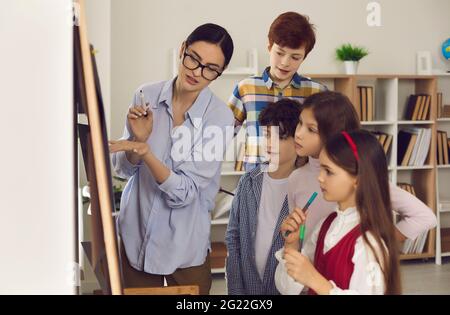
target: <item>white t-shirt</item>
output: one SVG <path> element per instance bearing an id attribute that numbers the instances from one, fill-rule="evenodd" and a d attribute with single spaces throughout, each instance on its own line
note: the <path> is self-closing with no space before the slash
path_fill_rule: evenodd
<path id="1" fill-rule="evenodd" d="M 266 263 L 272 243 L 275 228 L 285 199 L 287 195 L 288 182 L 288 178 L 282 179 L 272 179 L 266 171 L 263 176 L 263 181 L 260 204 L 257 217 L 257 224 L 255 240 L 255 256 L 256 266 L 261 279 L 263 279 Z"/>

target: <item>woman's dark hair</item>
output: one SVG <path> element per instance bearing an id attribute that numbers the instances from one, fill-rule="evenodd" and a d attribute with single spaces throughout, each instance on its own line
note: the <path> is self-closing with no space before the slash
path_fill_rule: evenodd
<path id="1" fill-rule="evenodd" d="M 259 117 L 259 121 L 261 126 L 274 126 L 279 127 L 279 135 L 280 139 L 285 139 L 289 137 L 294 137 L 295 133 L 296 127 L 299 121 L 300 111 L 301 104 L 297 101 L 285 98 L 287 99 L 282 99 L 274 103 L 270 103 L 260 112 Z"/>
<path id="2" fill-rule="evenodd" d="M 212 23 L 208 23 L 199 26 L 189 35 L 185 42 L 187 47 L 197 41 L 204 41 L 209 43 L 216 44 L 220 47 L 223 53 L 225 59 L 225 63 L 224 68 L 228 65 L 232 57 L 234 48 L 233 41 L 231 37 L 227 31 L 222 27 L 218 25 Z"/>
<path id="3" fill-rule="evenodd" d="M 302 108 L 302 110 L 309 108 L 312 109 L 313 113 L 318 125 L 318 130 L 321 141 L 325 144 L 330 137 L 342 131 L 347 131 L 347 132 L 360 129 L 360 122 L 355 109 L 348 97 L 338 92 L 330 91 L 324 91 L 312 95 L 305 99 Z"/>
<path id="4" fill-rule="evenodd" d="M 364 242 L 368 245 L 382 269 L 385 283 L 385 294 L 401 294 L 400 274 L 398 258 L 398 251 L 392 212 L 388 176 L 388 169 L 384 151 L 377 139 L 366 130 L 347 132 L 355 144 L 359 160 L 355 156 L 348 141 L 342 133 L 338 133 L 326 142 L 324 149 L 331 161 L 353 176 L 357 177 L 356 202 L 357 210 L 360 216 L 360 227 Z M 375 251 L 367 236 L 367 232 L 371 233 L 380 251 Z"/>

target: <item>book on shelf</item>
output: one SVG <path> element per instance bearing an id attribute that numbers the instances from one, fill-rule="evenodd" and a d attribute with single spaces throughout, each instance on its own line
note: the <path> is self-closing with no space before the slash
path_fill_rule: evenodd
<path id="1" fill-rule="evenodd" d="M 431 140 L 431 128 L 405 128 L 407 129 L 400 130 L 398 134 L 398 151 L 397 162 L 399 166 L 424 166 L 430 148 Z"/>
<path id="2" fill-rule="evenodd" d="M 357 109 L 358 114 L 361 121 L 373 121 L 375 116 L 375 109 L 374 90 L 374 86 L 358 86 L 357 91 L 358 95 L 357 100 L 358 100 Z"/>
<path id="3" fill-rule="evenodd" d="M 409 96 L 405 110 L 404 119 L 407 120 L 428 120 L 431 106 L 431 95 L 425 94 L 414 94 Z"/>
<path id="4" fill-rule="evenodd" d="M 440 118 L 442 117 L 442 98 L 443 94 L 440 92 L 438 92 L 437 95 L 437 117 Z"/>
<path id="5" fill-rule="evenodd" d="M 211 268 L 225 268 L 225 262 L 227 255 L 227 249 L 225 243 L 221 242 L 212 242 L 211 245 L 211 251 L 210 256 Z"/>
<path id="6" fill-rule="evenodd" d="M 403 254 L 422 254 L 425 246 L 428 233 L 428 231 L 426 231 L 419 235 L 416 239 L 412 240 L 413 239 L 408 239 L 405 241 L 401 250 Z M 415 196 L 416 196 L 415 189 L 414 191 L 414 186 L 408 183 L 397 183 L 398 187 L 405 190 Z"/>
<path id="7" fill-rule="evenodd" d="M 449 149 L 450 151 L 449 144 L 449 140 L 447 137 L 447 132 L 443 131 L 438 131 L 437 134 L 437 142 L 438 146 L 437 155 L 437 160 L 439 165 L 445 165 L 449 164 Z"/>
<path id="8" fill-rule="evenodd" d="M 415 196 L 416 196 L 415 190 L 413 185 L 412 185 L 408 183 L 399 183 L 396 185 L 402 189 L 410 193 Z"/>
<path id="9" fill-rule="evenodd" d="M 382 147 L 386 155 L 388 154 L 390 147 L 392 143 L 393 136 L 389 134 L 382 132 L 378 131 L 375 131 L 371 132 L 377 139 Z"/>
<path id="10" fill-rule="evenodd" d="M 443 105 L 442 108 L 442 118 L 450 118 L 450 105 Z"/>

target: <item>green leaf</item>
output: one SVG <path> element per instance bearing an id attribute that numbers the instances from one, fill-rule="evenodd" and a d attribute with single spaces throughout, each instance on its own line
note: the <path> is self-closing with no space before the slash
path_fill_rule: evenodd
<path id="1" fill-rule="evenodd" d="M 369 53 L 367 49 L 363 47 L 353 46 L 352 45 L 348 43 L 349 44 L 344 44 L 337 48 L 336 51 L 336 58 L 341 61 L 358 61 L 368 55 Z"/>

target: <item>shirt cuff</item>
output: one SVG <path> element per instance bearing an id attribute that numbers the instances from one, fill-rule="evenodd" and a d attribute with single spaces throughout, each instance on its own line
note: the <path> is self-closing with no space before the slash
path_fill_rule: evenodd
<path id="1" fill-rule="evenodd" d="M 275 278 L 276 286 L 279 292 L 284 295 L 297 295 L 301 294 L 305 286 L 303 285 L 292 278 L 287 272 L 285 265 L 285 260 L 281 257 L 283 257 L 284 249 L 282 248 L 275 253 L 275 256 L 279 263 L 275 272 Z"/>
<path id="2" fill-rule="evenodd" d="M 168 193 L 174 190 L 178 185 L 178 176 L 171 170 L 170 169 L 170 174 L 168 178 L 162 183 L 158 186 L 160 190 L 166 193 Z"/>
<path id="3" fill-rule="evenodd" d="M 126 152 L 122 151 L 117 153 L 119 155 L 118 157 L 121 162 L 122 160 L 122 167 L 126 169 L 131 169 L 139 167 L 143 164 L 142 160 L 141 160 L 136 164 L 132 164 L 128 159 L 126 155 Z"/>

